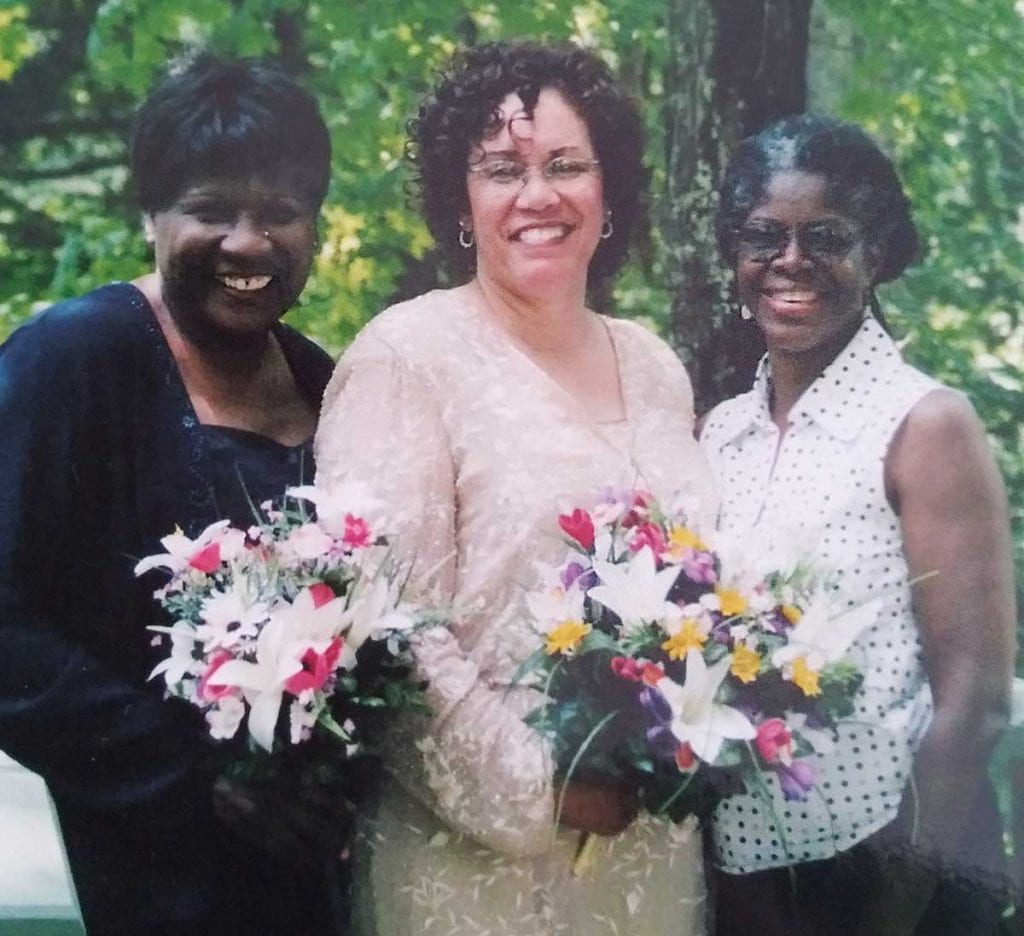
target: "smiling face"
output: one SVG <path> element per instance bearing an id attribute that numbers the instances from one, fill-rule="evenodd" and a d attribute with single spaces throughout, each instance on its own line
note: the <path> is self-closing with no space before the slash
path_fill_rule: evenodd
<path id="1" fill-rule="evenodd" d="M 315 211 L 301 194 L 305 188 L 286 176 L 278 179 L 213 177 L 190 183 L 169 205 L 147 218 L 147 227 L 152 234 L 163 299 L 179 330 L 190 339 L 203 344 L 234 344 L 263 339 L 269 329 L 297 299 L 305 283 L 312 260 L 315 241 Z"/>
<path id="2" fill-rule="evenodd" d="M 873 264 L 869 262 L 860 228 L 856 220 L 827 205 L 825 177 L 793 171 L 776 174 L 768 186 L 765 201 L 751 212 L 740 231 L 737 244 L 737 277 L 740 299 L 749 308 L 764 333 L 770 353 L 820 356 L 826 364 L 849 340 L 860 324 L 874 278 Z"/>
<path id="3" fill-rule="evenodd" d="M 470 150 L 467 181 L 470 215 L 466 222 L 472 228 L 476 242 L 478 275 L 518 294 L 543 296 L 555 288 L 569 284 L 582 291 L 585 287 L 588 266 L 598 243 L 603 221 L 603 192 L 601 175 L 586 124 L 560 92 L 547 87 L 541 91 L 531 118 L 527 118 L 521 98 L 511 93 L 500 105 L 501 129 Z"/>

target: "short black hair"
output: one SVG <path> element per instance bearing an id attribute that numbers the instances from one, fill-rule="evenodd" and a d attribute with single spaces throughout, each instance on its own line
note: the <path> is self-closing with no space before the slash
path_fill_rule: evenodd
<path id="1" fill-rule="evenodd" d="M 458 247 L 459 221 L 469 210 L 466 177 L 469 150 L 499 125 L 499 104 L 511 93 L 518 94 L 530 114 L 542 89 L 553 88 L 562 93 L 586 125 L 602 170 L 605 206 L 610 209 L 613 234 L 599 242 L 587 273 L 592 292 L 612 278 L 626 258 L 634 231 L 646 221 L 648 174 L 643 164 L 644 130 L 640 109 L 597 54 L 569 43 L 546 43 L 519 40 L 491 42 L 457 52 L 409 124 L 409 142 L 407 147 L 426 224 L 457 276 L 468 277 L 475 268 L 475 252 Z"/>
<path id="2" fill-rule="evenodd" d="M 876 284 L 896 279 L 920 254 L 920 241 L 907 198 L 892 161 L 860 126 L 828 117 L 805 114 L 783 118 L 741 143 L 730 160 L 721 189 L 715 229 L 721 252 L 731 265 L 735 265 L 737 234 L 752 211 L 764 202 L 772 178 L 780 173 L 796 171 L 821 176 L 826 180 L 826 197 L 829 205 L 850 215 L 862 226 L 868 253 L 877 264 Z"/>
<path id="3" fill-rule="evenodd" d="M 283 170 L 297 173 L 303 189 L 301 194 L 315 211 L 326 195 L 330 170 L 330 138 L 316 101 L 274 62 L 267 59 L 224 59 L 208 52 L 200 52 L 171 66 L 157 83 L 137 113 L 131 143 L 131 168 L 139 206 L 148 215 L 168 207 L 192 181 L 205 178 L 235 175 L 272 176 Z"/>

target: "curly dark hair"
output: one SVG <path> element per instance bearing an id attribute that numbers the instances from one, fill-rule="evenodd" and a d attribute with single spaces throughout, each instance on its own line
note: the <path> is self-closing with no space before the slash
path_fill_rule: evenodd
<path id="1" fill-rule="evenodd" d="M 611 212 L 613 234 L 599 243 L 588 269 L 588 284 L 592 295 L 612 278 L 626 258 L 634 232 L 646 222 L 648 174 L 643 164 L 644 128 L 639 108 L 597 54 L 571 44 L 500 40 L 457 52 L 408 125 L 409 139 L 407 150 L 426 223 L 457 277 L 468 278 L 475 270 L 475 252 L 458 246 L 459 221 L 469 210 L 465 173 L 471 148 L 500 126 L 499 105 L 510 92 L 518 94 L 530 114 L 542 90 L 549 87 L 560 91 L 585 123 L 602 169 L 605 205 Z"/>
<path id="2" fill-rule="evenodd" d="M 765 200 L 771 179 L 780 172 L 798 171 L 825 177 L 828 204 L 855 219 L 863 228 L 868 255 L 877 263 L 876 284 L 895 280 L 920 255 L 921 247 L 910 204 L 891 160 L 860 126 L 828 117 L 806 114 L 783 118 L 740 144 L 728 165 L 721 190 L 716 222 L 717 241 L 724 257 L 735 266 L 737 234 L 751 212 Z"/>
<path id="3" fill-rule="evenodd" d="M 204 50 L 178 61 L 160 78 L 137 113 L 131 143 L 131 168 L 138 201 L 144 213 L 151 214 L 167 207 L 194 181 L 210 177 L 241 174 L 272 175 L 283 169 L 298 173 L 303 196 L 313 209 L 318 209 L 327 191 L 330 169 L 330 138 L 315 99 L 292 79 L 276 62 L 266 59 L 224 59 Z"/>

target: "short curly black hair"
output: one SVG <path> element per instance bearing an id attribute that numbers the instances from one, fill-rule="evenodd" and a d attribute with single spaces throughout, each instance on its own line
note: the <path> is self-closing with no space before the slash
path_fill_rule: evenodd
<path id="1" fill-rule="evenodd" d="M 409 121 L 407 154 L 414 169 L 414 181 L 428 228 L 444 252 L 456 277 L 468 278 L 475 270 L 475 252 L 458 246 L 459 220 L 468 213 L 467 166 L 470 150 L 499 124 L 499 104 L 511 93 L 517 93 L 530 113 L 543 89 L 552 88 L 560 91 L 585 123 L 602 169 L 605 206 L 611 213 L 613 234 L 599 243 L 588 269 L 588 285 L 593 294 L 612 278 L 626 258 L 635 231 L 646 222 L 648 174 L 643 164 L 644 130 L 640 109 L 597 54 L 569 43 L 544 43 L 532 41 L 497 41 L 459 51 L 421 103 L 417 115 Z"/>
<path id="2" fill-rule="evenodd" d="M 741 143 L 730 160 L 721 189 L 715 228 L 720 250 L 731 265 L 736 265 L 737 235 L 751 212 L 765 201 L 771 180 L 779 173 L 797 171 L 825 177 L 828 204 L 849 215 L 862 226 L 869 256 L 877 263 L 876 284 L 895 280 L 921 253 L 920 239 L 911 214 L 911 206 L 891 160 L 860 126 L 828 117 L 805 114 L 783 118 Z"/>
<path id="3" fill-rule="evenodd" d="M 329 180 L 331 151 L 329 134 L 315 99 L 271 59 L 226 59 L 201 49 L 173 64 L 157 82 L 136 115 L 131 145 L 131 169 L 138 202 L 144 213 L 151 214 L 166 208 L 195 180 L 216 176 L 245 174 L 272 175 L 283 169 L 296 173 L 310 207 L 317 210 L 325 197 Z"/>

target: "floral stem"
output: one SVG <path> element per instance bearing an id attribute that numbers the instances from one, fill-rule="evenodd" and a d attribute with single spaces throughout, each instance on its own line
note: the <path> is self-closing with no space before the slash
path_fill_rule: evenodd
<path id="1" fill-rule="evenodd" d="M 699 768 L 696 768 L 684 781 L 654 813 L 656 815 L 662 815 L 671 807 L 686 790 L 692 782 L 696 776 Z"/>
<path id="2" fill-rule="evenodd" d="M 578 848 L 572 866 L 572 876 L 578 878 L 584 876 L 592 867 L 599 845 L 599 838 L 595 833 L 584 832 L 581 836 Z"/>

